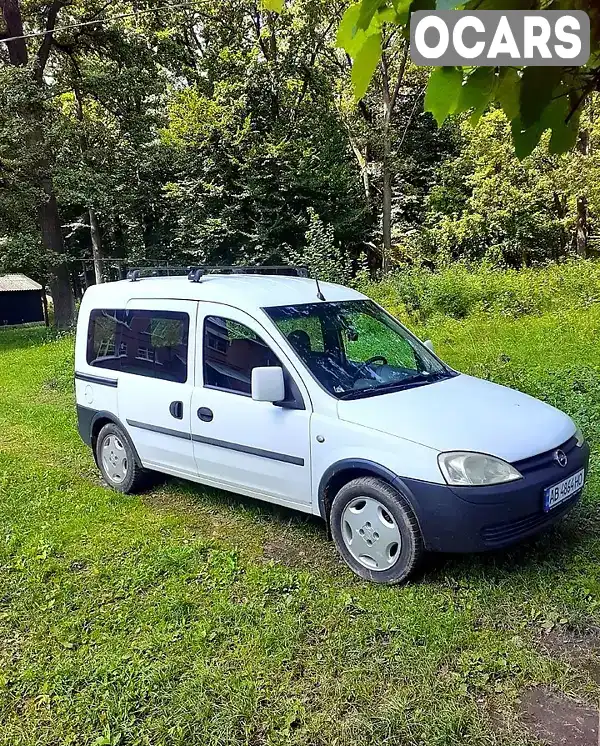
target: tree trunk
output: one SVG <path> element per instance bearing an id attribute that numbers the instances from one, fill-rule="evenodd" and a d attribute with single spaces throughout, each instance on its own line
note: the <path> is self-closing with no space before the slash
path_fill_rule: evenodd
<path id="1" fill-rule="evenodd" d="M 44 321 L 47 328 L 49 325 L 49 313 L 47 297 L 47 289 L 45 283 L 42 283 L 42 301 L 44 317 Z"/>
<path id="2" fill-rule="evenodd" d="M 575 238 L 575 243 L 577 255 L 581 258 L 587 258 L 588 240 L 588 221 L 587 198 L 583 195 L 577 196 L 577 214 Z M 578 148 L 581 154 L 588 157 L 590 153 L 590 138 L 588 129 L 583 129 L 579 131 Z"/>
<path id="3" fill-rule="evenodd" d="M 554 209 L 558 218 L 561 222 L 559 233 L 558 240 L 554 254 L 554 259 L 557 264 L 560 260 L 561 256 L 566 252 L 568 240 L 568 238 L 563 222 L 567 213 L 567 200 L 565 195 L 560 195 L 555 191 L 553 194 Z"/>
<path id="4" fill-rule="evenodd" d="M 56 265 L 51 268 L 52 274 L 49 282 L 54 306 L 54 326 L 59 330 L 65 330 L 72 326 L 74 318 L 74 301 L 67 267 L 64 258 L 64 246 L 57 202 L 51 177 L 47 176 L 42 180 L 42 184 L 46 198 L 39 208 L 39 223 L 44 245 L 57 259 Z"/>
<path id="5" fill-rule="evenodd" d="M 383 243 L 382 272 L 385 274 L 389 271 L 392 245 L 392 177 L 390 163 L 391 146 L 389 122 L 385 122 L 383 130 L 383 150 L 382 175 L 383 179 L 382 190 L 382 223 Z"/>
<path id="6" fill-rule="evenodd" d="M 96 284 L 102 284 L 104 281 L 102 269 L 102 244 L 99 224 L 95 210 L 91 205 L 88 209 L 91 241 L 95 280 Z M 75 81 L 74 84 L 74 93 L 77 105 L 77 117 L 80 124 L 80 146 L 82 162 L 87 163 L 88 143 L 84 128 L 85 122 L 84 115 L 83 96 L 78 82 L 79 72 L 77 67 L 73 64 Z"/>
<path id="7" fill-rule="evenodd" d="M 391 262 L 392 238 L 392 174 L 391 153 L 392 149 L 391 132 L 391 125 L 392 117 L 406 68 L 408 56 L 408 44 L 405 43 L 394 87 L 391 90 L 387 54 L 383 52 L 380 64 L 382 80 L 383 104 L 382 133 L 383 145 L 382 170 L 382 231 L 383 237 L 382 264 L 382 271 L 385 275 L 389 270 Z"/>
<path id="8" fill-rule="evenodd" d="M 21 14 L 18 0 L 0 0 L 0 6 L 5 22 L 7 37 L 22 37 L 24 32 Z M 27 65 L 28 57 L 26 42 L 24 38 L 16 38 L 15 40 L 7 43 L 10 63 L 15 66 L 23 66 Z"/>
<path id="9" fill-rule="evenodd" d="M 96 284 L 102 284 L 104 281 L 102 270 L 102 248 L 99 224 L 95 210 L 90 206 L 89 211 L 90 231 L 91 235 L 93 259 Z"/>
<path id="10" fill-rule="evenodd" d="M 584 155 L 590 155 L 590 135 L 588 129 L 581 129 L 578 136 L 577 146 L 580 153 Z"/>
<path id="11" fill-rule="evenodd" d="M 576 247 L 577 253 L 580 258 L 587 258 L 588 235 L 587 214 L 587 200 L 585 196 L 581 195 L 577 199 L 577 212 L 576 235 Z"/>

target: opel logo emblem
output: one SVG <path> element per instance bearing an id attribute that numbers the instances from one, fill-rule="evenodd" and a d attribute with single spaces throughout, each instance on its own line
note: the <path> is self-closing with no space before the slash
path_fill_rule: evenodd
<path id="1" fill-rule="evenodd" d="M 563 450 L 559 449 L 554 453 L 554 459 L 560 467 L 567 467 L 568 459 L 566 455 Z"/>

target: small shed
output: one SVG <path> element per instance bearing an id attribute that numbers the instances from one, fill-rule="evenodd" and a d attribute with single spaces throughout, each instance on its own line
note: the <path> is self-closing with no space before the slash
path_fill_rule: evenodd
<path id="1" fill-rule="evenodd" d="M 8 275 L 0 275 L 0 326 L 13 325 L 41 322 L 45 322 L 43 299 L 42 295 L 43 289 L 41 285 L 22 274 L 10 274 Z"/>

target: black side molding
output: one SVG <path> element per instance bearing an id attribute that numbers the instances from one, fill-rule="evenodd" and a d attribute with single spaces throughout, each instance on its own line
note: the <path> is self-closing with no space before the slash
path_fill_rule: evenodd
<path id="1" fill-rule="evenodd" d="M 174 437 L 186 440 L 191 440 L 191 434 L 185 432 L 153 425 L 127 419 L 127 424 L 131 427 Z"/>
<path id="2" fill-rule="evenodd" d="M 172 429 L 132 420 L 127 420 L 127 424 L 131 427 L 157 433 L 182 439 L 231 450 L 272 460 L 288 463 L 299 466 L 304 466 L 305 462 L 303 458 L 229 442 Z"/>
<path id="3" fill-rule="evenodd" d="M 299 466 L 304 466 L 305 463 L 303 458 L 242 445 L 225 441 L 215 439 L 208 437 L 192 434 L 192 441 L 227 449 L 272 460 L 288 463 Z"/>
<path id="4" fill-rule="evenodd" d="M 118 386 L 118 379 L 109 378 L 105 377 L 88 374 L 83 373 L 75 372 L 75 378 L 79 380 L 115 388 L 119 387 Z"/>

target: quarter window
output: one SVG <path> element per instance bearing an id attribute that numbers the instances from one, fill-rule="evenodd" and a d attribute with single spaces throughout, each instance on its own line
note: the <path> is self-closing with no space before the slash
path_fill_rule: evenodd
<path id="1" fill-rule="evenodd" d="M 204 323 L 203 367 L 204 375 L 204 385 L 244 395 L 251 395 L 251 385 L 252 371 L 255 367 L 280 366 L 278 359 L 262 339 L 244 324 L 221 317 L 208 316 Z"/>
<path id="2" fill-rule="evenodd" d="M 189 317 L 187 313 L 163 311 L 101 309 L 92 311 L 89 325 L 87 355 L 88 364 L 95 367 L 177 382 L 186 382 L 187 376 Z"/>

